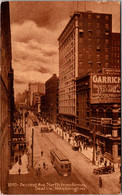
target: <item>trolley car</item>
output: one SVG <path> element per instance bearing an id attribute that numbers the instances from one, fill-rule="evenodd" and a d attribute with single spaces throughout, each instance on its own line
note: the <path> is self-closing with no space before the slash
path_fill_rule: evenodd
<path id="1" fill-rule="evenodd" d="M 50 151 L 51 161 L 51 162 L 54 166 L 58 173 L 63 176 L 67 176 L 71 174 L 71 163 L 58 149 L 54 149 Z"/>

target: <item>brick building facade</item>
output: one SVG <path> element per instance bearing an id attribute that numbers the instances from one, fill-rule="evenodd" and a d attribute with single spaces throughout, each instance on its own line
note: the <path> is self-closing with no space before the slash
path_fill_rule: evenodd
<path id="1" fill-rule="evenodd" d="M 76 113 L 76 85 L 75 81 L 76 77 L 81 76 L 89 72 L 101 72 L 102 68 L 111 68 L 111 47 L 112 25 L 112 14 L 106 14 L 87 12 L 74 12 L 74 13 L 70 20 L 58 39 L 59 43 L 59 122 L 66 124 L 67 123 L 75 129 Z"/>
<path id="2" fill-rule="evenodd" d="M 45 117 L 45 120 L 51 123 L 57 123 L 58 111 L 58 78 L 55 73 L 54 75 L 53 73 L 53 75 L 50 79 L 45 82 L 45 95 L 41 97 L 41 112 L 44 119 Z"/>
<path id="3" fill-rule="evenodd" d="M 1 192 L 3 193 L 7 193 L 8 175 L 10 162 L 11 158 L 10 159 L 11 153 L 11 146 L 12 132 L 13 134 L 12 127 L 14 109 L 14 98 L 13 79 L 13 71 L 11 63 L 12 58 L 11 53 L 11 41 L 10 22 L 9 7 L 9 3 L 4 1 L 1 5 L 1 86 L 1 103 L 1 116 L 0 133 L 1 137 L 0 152 L 0 184 Z"/>
<path id="4" fill-rule="evenodd" d="M 77 78 L 76 82 L 77 90 L 77 108 L 76 106 L 77 111 L 76 128 L 80 135 L 82 140 L 86 140 L 88 145 L 92 145 L 92 147 L 95 140 L 95 153 L 99 150 L 101 154 L 106 158 L 112 162 L 116 163 L 120 163 L 121 155 L 121 131 L 120 114 L 121 110 L 120 103 L 121 94 L 120 85 L 120 71 L 113 69 L 106 69 L 108 70 L 103 69 L 102 72 L 98 74 L 94 73 L 85 75 Z M 94 135 L 96 140 L 93 139 Z"/>

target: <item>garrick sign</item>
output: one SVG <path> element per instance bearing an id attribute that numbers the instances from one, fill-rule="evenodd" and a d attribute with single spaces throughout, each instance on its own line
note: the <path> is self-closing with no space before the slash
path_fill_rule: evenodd
<path id="1" fill-rule="evenodd" d="M 120 83 L 121 79 L 120 78 L 120 74 L 116 73 L 116 74 L 111 72 L 111 74 L 101 73 L 91 74 L 91 92 L 91 103 L 95 104 L 100 103 L 120 103 L 121 88 Z"/>
<path id="2" fill-rule="evenodd" d="M 93 75 L 93 82 L 96 83 L 107 83 L 107 84 L 111 83 L 115 84 L 120 83 L 120 76 L 106 76 L 108 75 L 104 76 L 98 75 Z"/>

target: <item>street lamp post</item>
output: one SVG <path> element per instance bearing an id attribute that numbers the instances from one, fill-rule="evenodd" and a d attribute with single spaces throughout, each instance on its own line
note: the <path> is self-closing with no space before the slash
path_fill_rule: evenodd
<path id="1" fill-rule="evenodd" d="M 28 150 L 27 154 L 28 158 L 28 169 L 29 167 L 29 156 L 30 154 Z"/>
<path id="2" fill-rule="evenodd" d="M 32 169 L 33 167 L 33 159 L 34 147 L 33 148 L 34 144 L 34 129 L 32 127 Z"/>

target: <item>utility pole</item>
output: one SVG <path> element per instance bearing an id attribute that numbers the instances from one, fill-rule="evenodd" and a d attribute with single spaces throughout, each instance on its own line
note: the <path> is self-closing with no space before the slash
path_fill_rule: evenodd
<path id="1" fill-rule="evenodd" d="M 93 134 L 93 164 L 95 164 L 95 137 L 96 137 L 95 133 L 95 129 L 94 127 Z"/>
<path id="2" fill-rule="evenodd" d="M 26 114 L 25 116 L 25 137 L 26 135 Z"/>
<path id="3" fill-rule="evenodd" d="M 32 169 L 33 167 L 33 158 L 34 146 L 33 148 L 34 144 L 34 129 L 32 127 Z"/>
<path id="4" fill-rule="evenodd" d="M 22 110 L 22 134 L 23 132 L 23 108 Z"/>

